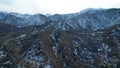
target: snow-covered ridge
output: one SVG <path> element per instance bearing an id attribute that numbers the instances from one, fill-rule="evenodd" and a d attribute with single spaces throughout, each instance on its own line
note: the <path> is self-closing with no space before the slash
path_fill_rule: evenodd
<path id="1" fill-rule="evenodd" d="M 10 13 L 6 12 L 0 12 L 0 22 L 1 22 L 12 25 L 19 27 L 22 27 L 34 25 L 41 25 L 47 22 L 50 22 L 51 24 L 51 20 L 53 22 L 59 23 L 57 24 L 62 23 L 64 23 L 62 24 L 68 25 L 72 28 L 74 29 L 78 29 L 80 28 L 94 30 L 103 29 L 113 25 L 120 24 L 119 22 L 120 20 L 120 9 L 113 8 L 109 9 L 95 9 L 89 8 L 77 13 L 66 14 L 62 14 L 48 15 L 36 14 L 32 15 L 26 14 Z M 66 26 L 63 27 L 63 26 L 60 27 L 66 28 Z"/>
<path id="2" fill-rule="evenodd" d="M 33 15 L 25 14 L 11 13 L 4 12 L 0 12 L 0 22 L 2 22 L 8 24 L 18 26 L 16 27 L 21 27 L 33 25 L 40 25 L 46 22 L 47 21 L 47 17 L 41 14 L 37 14 Z"/>

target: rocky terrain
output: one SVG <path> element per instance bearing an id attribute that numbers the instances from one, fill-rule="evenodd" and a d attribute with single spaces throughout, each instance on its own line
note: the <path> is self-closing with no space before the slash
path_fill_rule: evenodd
<path id="1" fill-rule="evenodd" d="M 0 68 L 120 68 L 120 9 L 116 9 L 114 8 L 112 9 L 87 9 L 82 11 L 78 13 L 68 14 L 57 14 L 49 16 L 47 16 L 40 14 L 31 15 L 27 14 L 25 15 L 14 13 L 12 13 L 0 12 Z"/>

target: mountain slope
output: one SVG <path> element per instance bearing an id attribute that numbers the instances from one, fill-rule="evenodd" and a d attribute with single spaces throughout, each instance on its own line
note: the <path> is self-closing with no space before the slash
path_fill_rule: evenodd
<path id="1" fill-rule="evenodd" d="M 120 17 L 119 18 L 120 10 L 118 9 L 103 9 L 99 10 L 94 9 L 84 10 L 83 12 L 72 14 L 65 14 L 61 15 L 57 14 L 52 16 L 48 16 L 48 17 L 39 14 L 33 15 L 22 16 L 17 14 L 13 14 L 7 15 L 10 17 L 4 16 L 9 19 L 4 19 L 6 22 L 4 23 L 0 23 L 0 29 L 1 33 L 5 33 L 0 36 L 0 67 L 9 68 L 32 68 L 30 67 L 39 68 L 120 68 L 120 25 L 119 21 Z M 20 24 L 16 23 L 16 21 L 21 22 L 21 21 L 25 21 Z M 0 20 L 3 20 L 3 16 Z M 18 21 L 18 19 L 22 20 Z M 9 22 L 8 24 L 7 22 L 8 20 Z M 18 25 L 13 24 L 15 23 Z M 11 21 L 12 24 L 10 24 Z M 20 28 L 17 27 L 20 26 Z"/>
<path id="2" fill-rule="evenodd" d="M 1 47 L 1 52 L 5 52 L 5 54 L 4 59 L 7 59 L 5 60 L 3 60 L 3 56 L 0 58 L 2 59 L 0 62 L 5 64 L 6 63 L 11 66 L 13 65 L 16 67 L 20 66 L 21 67 L 25 67 L 29 68 L 33 66 L 35 67 L 39 67 L 46 68 L 46 66 L 50 67 L 51 68 L 64 68 L 68 67 L 73 68 L 73 67 L 80 68 L 85 68 L 87 67 L 92 68 L 96 68 L 111 67 L 115 68 L 114 64 L 115 65 L 119 68 L 120 59 L 119 55 L 120 55 L 120 32 L 120 25 L 116 25 L 116 26 L 111 27 L 104 30 L 91 32 L 75 30 L 67 31 L 56 29 L 58 30 L 53 31 L 53 29 L 45 29 L 44 31 L 40 31 L 32 30 L 36 32 L 35 33 L 31 32 L 30 34 L 22 34 L 14 38 L 7 40 L 6 41 Z M 8 61 L 12 64 L 7 63 Z M 8 57 L 6 56 L 7 54 L 8 56 Z"/>
<path id="3" fill-rule="evenodd" d="M 17 26 L 18 27 L 22 27 L 36 25 L 40 25 L 45 24 L 45 23 L 50 21 L 55 22 L 59 25 L 60 23 L 60 22 L 64 24 L 64 25 L 68 25 L 75 30 L 78 30 L 82 28 L 83 29 L 92 30 L 96 31 L 94 30 L 104 29 L 112 26 L 118 24 L 120 24 L 120 9 L 117 9 L 113 8 L 111 9 L 87 9 L 82 11 L 78 13 L 68 14 L 57 14 L 50 16 L 46 16 L 41 14 L 29 15 L 23 15 L 15 13 L 2 13 L 1 11 L 0 16 L 0 21 L 8 24 Z M 63 27 L 65 26 L 60 26 L 58 26 L 62 28 Z"/>

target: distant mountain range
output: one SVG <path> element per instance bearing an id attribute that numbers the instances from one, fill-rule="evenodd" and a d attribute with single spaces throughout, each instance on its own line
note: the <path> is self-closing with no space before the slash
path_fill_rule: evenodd
<path id="1" fill-rule="evenodd" d="M 45 15 L 39 14 L 32 15 L 26 14 L 10 13 L 4 12 L 0 12 L 0 68 L 120 68 L 120 9 L 113 8 L 111 9 L 86 9 L 82 11 L 77 13 L 65 14 Z"/>
<path id="2" fill-rule="evenodd" d="M 116 9 L 114 8 L 112 9 L 86 9 L 78 13 L 68 14 L 57 14 L 49 16 L 47 16 L 40 14 L 31 15 L 27 14 L 23 15 L 23 14 L 14 13 L 0 12 L 0 22 L 4 22 L 2 23 L 13 25 L 17 27 L 22 27 L 36 25 L 40 25 L 45 24 L 45 23 L 50 21 L 58 23 L 60 28 L 64 27 L 65 29 L 69 28 L 76 29 L 84 28 L 83 29 L 95 30 L 102 29 L 113 26 L 114 25 L 119 24 L 120 18 L 120 9 Z M 69 26 L 64 26 L 67 25 Z"/>

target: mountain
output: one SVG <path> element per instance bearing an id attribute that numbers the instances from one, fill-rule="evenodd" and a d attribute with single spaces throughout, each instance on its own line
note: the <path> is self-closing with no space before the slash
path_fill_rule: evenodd
<path id="1" fill-rule="evenodd" d="M 6 12 L 2 13 L 1 11 L 0 16 L 0 22 L 3 22 L 11 25 L 15 25 L 17 27 L 22 27 L 34 25 L 41 25 L 45 23 L 50 21 L 55 22 L 59 22 L 59 23 L 56 24 L 64 23 L 65 25 L 69 25 L 70 28 L 71 26 L 71 28 L 76 30 L 77 28 L 78 30 L 82 28 L 84 29 L 93 30 L 95 31 L 96 30 L 107 28 L 117 24 L 119 24 L 120 18 L 120 9 L 117 9 L 113 8 L 111 9 L 86 9 L 78 13 L 66 14 L 58 14 L 47 16 L 41 14 L 29 15 L 28 14 L 24 15 L 15 13 L 4 13 Z M 61 28 L 65 26 L 63 25 L 61 25 Z"/>
<path id="2" fill-rule="evenodd" d="M 40 31 L 39 28 L 36 28 L 35 30 L 28 32 L 23 33 L 19 35 L 14 35 L 16 34 L 11 35 L 2 43 L 0 48 L 1 54 L 0 62 L 4 67 L 8 66 L 13 67 L 24 67 L 28 68 L 32 67 L 39 68 L 48 68 L 46 67 L 53 68 L 67 68 L 65 67 L 74 68 L 72 67 L 79 68 L 87 68 L 85 67 L 94 68 L 107 68 L 111 67 L 115 68 L 115 66 L 118 68 L 119 68 L 120 60 L 120 56 L 119 58 L 120 52 L 120 25 L 116 25 L 109 28 L 103 30 L 91 32 L 89 32 L 85 30 L 81 31 L 81 30 L 66 31 L 62 30 L 55 30 L 51 28 L 47 29 L 43 30 L 45 31 Z"/>
<path id="3" fill-rule="evenodd" d="M 18 29 L 17 28 L 13 26 L 8 24 L 0 23 L 0 36 L 5 35 L 10 32 L 17 31 Z"/>
<path id="4" fill-rule="evenodd" d="M 78 29 L 79 30 L 81 28 L 85 29 L 94 30 L 103 29 L 114 25 L 119 24 L 120 16 L 120 9 L 116 9 L 114 8 L 112 9 L 86 9 L 78 13 L 68 14 L 58 14 L 47 16 L 41 14 L 29 15 L 28 14 L 24 15 L 15 13 L 2 13 L 1 11 L 0 16 L 0 21 L 3 22 L 4 22 L 8 24 L 14 25 L 18 27 L 22 27 L 34 25 L 40 25 L 51 20 L 53 22 L 58 22 L 60 23 L 56 23 L 59 24 L 61 23 L 59 22 L 64 22 L 64 24 L 68 25 L 72 28 L 74 29 Z M 61 27 L 63 27 L 62 25 Z"/>
<path id="5" fill-rule="evenodd" d="M 74 21 L 75 20 L 77 24 L 78 22 L 80 26 L 85 29 L 89 29 L 94 30 L 103 29 L 114 25 L 119 24 L 120 18 L 120 10 L 118 9 L 110 9 L 106 10 L 89 10 L 80 15 L 77 16 L 71 19 Z M 69 21 L 71 21 L 70 19 Z"/>
<path id="6" fill-rule="evenodd" d="M 3 22 L 7 24 L 13 25 L 17 27 L 23 27 L 33 25 L 40 25 L 44 23 L 48 20 L 47 17 L 41 14 L 30 15 L 26 14 L 24 15 L 16 13 L 6 13 L 0 12 L 0 22 Z"/>
<path id="7" fill-rule="evenodd" d="M 0 27 L 1 34 L 0 39 L 0 67 L 9 68 L 32 68 L 30 67 L 39 68 L 120 68 L 120 22 L 119 24 L 120 16 L 120 9 L 116 9 L 114 8 L 112 9 L 87 9 L 77 13 L 67 14 L 59 14 L 51 15 L 47 16 L 39 14 L 31 15 L 23 15 L 15 13 L 1 13 L 0 16 L 0 22 L 1 20 Z"/>

